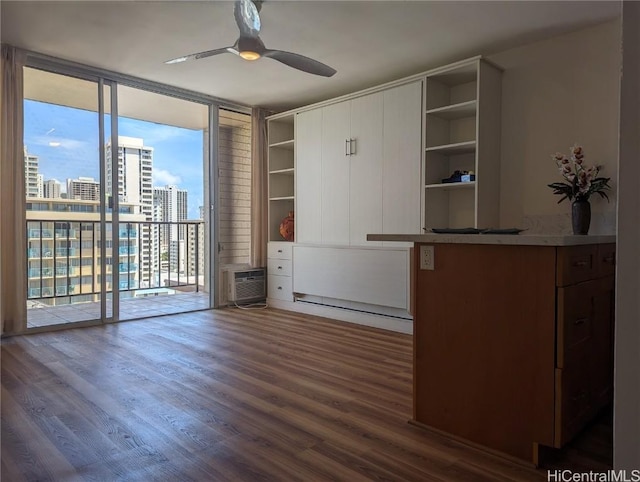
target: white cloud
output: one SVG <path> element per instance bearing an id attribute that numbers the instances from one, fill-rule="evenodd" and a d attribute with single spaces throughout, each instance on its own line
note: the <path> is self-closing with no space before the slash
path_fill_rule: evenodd
<path id="1" fill-rule="evenodd" d="M 175 175 L 164 169 L 154 168 L 153 171 L 153 181 L 154 185 L 158 186 L 171 185 L 177 185 L 182 182 L 180 176 Z"/>
<path id="2" fill-rule="evenodd" d="M 77 151 L 86 150 L 95 150 L 98 148 L 97 144 L 93 147 L 90 142 L 67 138 L 44 136 L 31 137 L 29 144 L 38 146 L 57 147 L 61 147 L 65 149 Z"/>

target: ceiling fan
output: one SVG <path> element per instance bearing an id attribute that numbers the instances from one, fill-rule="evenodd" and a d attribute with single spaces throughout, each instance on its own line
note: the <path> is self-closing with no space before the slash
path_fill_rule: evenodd
<path id="1" fill-rule="evenodd" d="M 316 60 L 297 54 L 280 50 L 267 49 L 259 36 L 261 26 L 259 11 L 262 1 L 242 0 L 236 0 L 234 6 L 234 16 L 240 32 L 240 36 L 232 46 L 191 54 L 166 61 L 165 64 L 171 64 L 200 59 L 224 53 L 233 53 L 249 61 L 257 60 L 262 57 L 268 57 L 294 68 L 311 74 L 329 77 L 334 76 L 336 70 Z"/>

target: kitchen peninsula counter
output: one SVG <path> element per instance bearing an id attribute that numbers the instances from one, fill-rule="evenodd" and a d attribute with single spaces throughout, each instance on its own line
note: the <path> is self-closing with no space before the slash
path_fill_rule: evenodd
<path id="1" fill-rule="evenodd" d="M 368 240 L 414 242 L 411 291 L 414 307 L 414 423 L 514 458 L 538 465 L 547 447 L 560 448 L 570 440 L 601 410 L 612 401 L 615 249 L 615 236 L 574 236 L 459 234 L 426 234 L 422 235 L 369 235 Z"/>
<path id="2" fill-rule="evenodd" d="M 542 246 L 571 246 L 592 244 L 615 243 L 616 235 L 558 235 L 524 234 L 513 235 L 499 234 L 370 234 L 366 237 L 368 241 L 404 242 L 444 244 L 442 243 L 467 244 L 488 244 Z"/>

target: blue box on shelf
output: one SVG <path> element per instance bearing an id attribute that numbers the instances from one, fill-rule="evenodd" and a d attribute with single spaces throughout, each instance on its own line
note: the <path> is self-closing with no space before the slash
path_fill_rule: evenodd
<path id="1" fill-rule="evenodd" d="M 470 182 L 475 181 L 475 174 L 462 174 L 460 178 L 460 182 Z"/>

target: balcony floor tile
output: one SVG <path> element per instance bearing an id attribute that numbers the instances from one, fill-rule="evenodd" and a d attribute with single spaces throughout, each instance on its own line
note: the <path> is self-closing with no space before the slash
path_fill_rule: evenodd
<path id="1" fill-rule="evenodd" d="M 167 314 L 172 314 L 205 309 L 209 308 L 209 294 L 205 292 L 178 292 L 173 295 L 154 296 L 122 299 L 120 303 L 120 320 L 127 320 L 150 317 Z M 27 328 L 47 326 L 100 319 L 100 301 L 95 302 L 45 307 L 29 308 L 27 312 Z M 107 316 L 111 316 L 111 310 L 107 309 Z"/>

